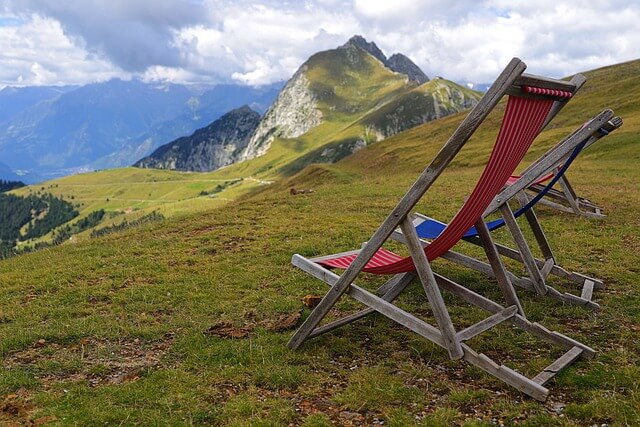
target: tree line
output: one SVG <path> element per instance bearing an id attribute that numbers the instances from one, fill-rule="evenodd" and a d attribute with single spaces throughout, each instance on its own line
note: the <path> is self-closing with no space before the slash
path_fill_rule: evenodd
<path id="1" fill-rule="evenodd" d="M 52 230 L 76 217 L 79 213 L 72 204 L 51 194 L 37 195 L 32 194 L 24 197 L 8 194 L 0 193 L 0 259 L 8 257 L 13 253 L 17 241 L 40 237 L 45 235 Z"/>
<path id="2" fill-rule="evenodd" d="M 0 193 L 5 192 L 7 192 L 18 188 L 26 186 L 27 185 L 20 181 L 16 181 L 6 180 L 0 179 Z"/>

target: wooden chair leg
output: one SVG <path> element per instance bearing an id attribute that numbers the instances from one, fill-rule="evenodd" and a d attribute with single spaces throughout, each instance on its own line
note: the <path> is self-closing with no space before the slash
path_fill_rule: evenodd
<path id="1" fill-rule="evenodd" d="M 555 257 L 544 232 L 533 209 L 528 209 L 525 213 L 525 217 L 532 231 L 540 249 L 546 261 L 547 260 L 552 259 L 555 264 Z M 522 190 L 517 196 L 521 206 L 525 206 L 529 201 L 527 194 Z"/>
<path id="2" fill-rule="evenodd" d="M 513 239 L 517 246 L 535 289 L 538 294 L 543 295 L 547 294 L 547 287 L 535 261 L 535 259 L 526 241 L 508 204 L 504 203 L 499 209 L 511 234 Z"/>
<path id="3" fill-rule="evenodd" d="M 570 184 L 568 180 L 565 176 L 561 176 L 558 182 L 565 196 L 566 200 L 569 205 L 577 215 L 580 215 L 582 212 L 578 204 L 577 197 L 575 192 Z"/>
<path id="4" fill-rule="evenodd" d="M 492 267 L 494 274 L 508 305 L 514 305 L 518 308 L 518 312 L 524 317 L 524 312 L 512 283 L 509 278 L 508 273 L 500 257 L 497 249 L 494 243 L 489 230 L 482 216 L 475 225 L 482 246 Z"/>
<path id="5" fill-rule="evenodd" d="M 415 228 L 408 216 L 400 225 L 402 231 L 406 238 L 406 243 L 415 265 L 417 272 L 439 328 L 445 341 L 446 347 L 452 359 L 460 359 L 463 355 L 463 351 L 447 309 L 437 284 L 424 250 L 421 244 Z"/>

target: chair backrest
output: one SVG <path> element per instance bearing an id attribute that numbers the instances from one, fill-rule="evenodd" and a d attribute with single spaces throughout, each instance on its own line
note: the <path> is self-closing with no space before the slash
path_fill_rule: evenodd
<path id="1" fill-rule="evenodd" d="M 561 90 L 546 89 L 534 86 L 523 86 L 523 94 L 534 93 L 541 97 L 534 97 L 515 95 L 510 95 L 508 100 L 500 130 L 487 164 L 470 196 L 442 233 L 428 246 L 425 252 L 430 260 L 437 258 L 450 249 L 481 217 L 483 213 L 493 199 L 504 186 L 507 180 L 521 161 L 536 137 L 540 132 L 557 97 L 567 100 L 572 96 L 573 92 Z"/>
<path id="2" fill-rule="evenodd" d="M 564 165 L 562 173 L 558 171 L 553 173 L 557 178 L 545 187 L 547 193 L 581 151 L 593 144 L 607 134 L 622 126 L 623 120 L 619 117 L 613 117 L 613 111 L 606 109 L 568 136 L 525 169 L 518 180 L 511 185 L 502 190 L 490 204 L 484 214 L 485 216 L 494 211 L 505 201 L 510 199 L 517 193 L 527 188 L 543 175 Z"/>
<path id="3" fill-rule="evenodd" d="M 586 148 L 622 125 L 622 119 L 618 117 L 613 118 L 589 134 L 579 133 L 585 128 L 592 128 L 592 123 L 602 121 L 611 114 L 610 110 L 606 110 L 589 121 L 566 138 L 559 144 L 549 150 L 533 164 L 537 167 L 543 167 L 542 171 L 551 170 L 556 170 L 542 179 L 530 174 L 526 177 L 517 178 L 505 189 L 511 191 L 514 185 L 520 191 L 528 188 L 531 184 L 547 182 L 528 203 L 514 212 L 514 217 L 518 218 L 532 208 L 545 196 L 562 177 L 579 154 Z M 447 225 L 430 220 L 422 223 L 415 227 L 419 237 L 428 238 L 438 237 Z M 496 196 L 482 217 L 494 211 L 491 207 L 495 207 L 510 200 L 515 193 L 508 196 L 503 196 L 504 190 Z M 488 230 L 494 230 L 505 225 L 505 220 L 501 218 L 486 222 Z M 472 227 L 464 233 L 463 238 L 469 238 L 478 236 L 476 228 Z M 550 159 L 558 159 L 553 161 L 547 161 Z M 500 200 L 496 206 L 496 199 Z"/>
<path id="4" fill-rule="evenodd" d="M 471 194 L 461 208 L 438 237 L 424 249 L 429 261 L 437 258 L 452 248 L 481 217 L 485 210 L 513 173 L 537 136 L 552 116 L 559 112 L 558 103 L 565 104 L 578 88 L 571 83 L 522 74 L 519 80 L 522 84 L 509 90 L 509 96 L 500 129 L 487 164 Z M 375 273 L 389 273 L 413 270 L 413 261 L 410 256 L 389 265 L 379 267 L 368 264 L 364 271 Z"/>

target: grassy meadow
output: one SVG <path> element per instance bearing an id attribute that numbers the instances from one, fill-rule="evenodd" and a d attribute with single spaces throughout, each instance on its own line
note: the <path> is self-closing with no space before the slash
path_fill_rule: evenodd
<path id="1" fill-rule="evenodd" d="M 113 195 L 122 190 L 130 199 L 166 200 L 166 209 L 177 209 L 169 219 L 95 239 L 66 244 L 0 262 L 0 424 L 103 425 L 392 425 L 526 425 L 531 426 L 640 425 L 640 291 L 638 259 L 640 252 L 640 142 L 640 60 L 587 73 L 587 85 L 537 140 L 522 167 L 590 117 L 609 107 L 624 119 L 624 126 L 589 149 L 572 166 L 568 174 L 577 192 L 604 207 L 606 219 L 593 220 L 542 208 L 536 211 L 562 267 L 603 279 L 607 288 L 593 293 L 602 308 L 597 314 L 518 290 L 528 318 L 581 341 L 598 351 L 595 360 L 580 360 L 549 383 L 550 394 L 545 404 L 533 400 L 468 364 L 449 361 L 445 351 L 377 314 L 309 341 L 295 352 L 285 347 L 298 315 L 307 316 L 303 296 L 324 294 L 326 286 L 290 265 L 291 254 L 320 255 L 357 248 L 367 240 L 462 119 L 462 114 L 429 123 L 367 147 L 333 165 L 311 164 L 293 176 L 272 176 L 274 183 L 245 189 L 226 188 L 234 202 L 220 203 L 213 198 L 196 197 L 197 207 L 181 209 L 185 200 L 234 177 L 268 179 L 264 169 L 282 147 L 259 159 L 204 175 L 130 169 L 100 172 L 61 180 L 50 190 L 95 203 L 91 208 L 128 208 Z M 418 211 L 446 221 L 455 213 L 482 171 L 502 113 L 496 110 L 418 205 Z M 470 346 L 528 375 L 536 374 L 562 351 L 504 324 L 471 340 Z M 495 281 L 438 259 L 433 269 L 501 302 Z M 444 293 L 454 324 L 460 329 L 483 318 L 485 314 Z M 414 282 L 397 302 L 401 306 L 428 319 L 432 316 L 420 285 Z M 331 313 L 334 317 L 360 308 L 345 296 Z M 372 290 L 382 279 L 366 275 L 358 283 Z M 573 284 L 554 278 L 551 283 L 561 289 L 578 291 Z M 312 194 L 289 195 L 290 187 L 314 189 Z M 464 253 L 480 254 L 462 241 L 456 248 Z M 504 231 L 496 233 L 499 241 L 510 242 Z M 114 173 L 122 174 L 122 180 L 104 179 Z M 518 274 L 523 268 L 507 262 Z"/>

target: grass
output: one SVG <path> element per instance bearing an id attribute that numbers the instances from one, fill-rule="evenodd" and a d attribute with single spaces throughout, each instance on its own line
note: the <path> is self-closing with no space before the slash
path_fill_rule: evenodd
<path id="1" fill-rule="evenodd" d="M 561 425 L 636 425 L 640 423 L 640 371 L 638 255 L 640 248 L 638 145 L 640 117 L 637 105 L 629 100 L 640 93 L 640 81 L 635 77 L 610 84 L 618 76 L 638 76 L 639 61 L 589 73 L 589 84 L 536 143 L 528 162 L 602 108 L 611 107 L 626 120 L 623 127 L 588 150 L 570 169 L 570 177 L 578 192 L 603 206 L 608 216 L 599 222 L 542 208 L 537 212 L 562 266 L 604 279 L 608 288 L 594 294 L 603 309 L 595 314 L 523 292 L 518 293 L 530 318 L 592 346 L 598 353 L 595 360 L 578 362 L 551 382 L 549 401 L 540 404 L 467 364 L 449 361 L 445 351 L 381 316 L 373 316 L 309 341 L 296 352 L 285 348 L 292 331 L 277 332 L 260 326 L 285 314 L 309 313 L 300 300 L 307 294 L 323 294 L 326 286 L 289 265 L 293 252 L 309 256 L 351 249 L 366 241 L 462 118 L 458 115 L 419 127 L 362 150 L 333 165 L 313 165 L 226 205 L 173 216 L 165 221 L 0 262 L 0 354 L 4 363 L 0 376 L 0 423 L 26 423 L 44 419 L 63 425 L 133 424 L 154 425 L 369 425 L 381 422 L 390 425 Z M 454 214 L 480 172 L 500 117 L 494 114 L 431 189 L 417 210 L 444 219 Z M 553 349 L 504 325 L 473 340 L 474 347 L 491 355 L 500 355 L 520 371 L 533 374 L 558 354 Z M 433 268 L 483 293 L 498 298 L 495 281 L 439 260 Z M 460 327 L 481 319 L 482 314 L 445 293 L 454 323 Z M 426 300 L 418 284 L 413 284 L 398 302 L 402 307 L 429 318 Z M 194 176 L 218 179 L 223 172 L 203 175 L 159 172 L 150 179 L 184 177 L 182 186 L 176 183 L 172 194 L 202 191 L 202 187 L 186 190 Z M 206 332 L 221 321 L 237 328 L 252 327 L 245 338 L 223 338 Z M 342 314 L 359 308 L 346 298 L 336 307 Z M 148 171 L 126 169 L 118 172 L 144 180 Z M 315 193 L 290 196 L 288 188 L 314 188 Z M 381 281 L 368 275 L 359 284 L 371 289 Z M 556 279 L 555 284 L 568 290 L 572 285 Z M 473 254 L 475 249 L 460 245 L 460 249 Z"/>

